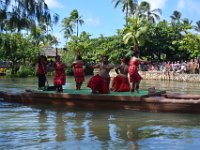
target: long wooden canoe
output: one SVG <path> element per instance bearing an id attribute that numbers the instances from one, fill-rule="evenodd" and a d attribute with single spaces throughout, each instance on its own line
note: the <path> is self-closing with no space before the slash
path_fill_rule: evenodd
<path id="1" fill-rule="evenodd" d="M 63 93 L 57 93 L 54 91 L 35 91 L 30 90 L 23 92 L 18 93 L 4 92 L 0 92 L 0 98 L 2 101 L 19 103 L 30 104 L 56 104 L 65 105 L 69 107 L 80 107 L 95 108 L 118 109 L 126 109 L 146 111 L 157 112 L 175 112 L 196 113 L 200 113 L 200 95 L 185 94 L 175 93 L 171 93 L 157 90 L 154 94 L 149 94 L 147 90 L 141 90 L 140 93 L 122 92 L 112 92 L 109 94 L 91 94 L 91 91 L 88 89 L 79 90 L 65 89 Z"/>

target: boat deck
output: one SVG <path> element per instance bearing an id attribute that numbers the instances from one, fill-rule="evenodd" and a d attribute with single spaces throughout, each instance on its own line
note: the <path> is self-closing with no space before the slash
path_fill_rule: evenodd
<path id="1" fill-rule="evenodd" d="M 78 95 L 76 94 L 83 95 L 97 95 L 101 96 L 99 95 L 110 96 L 134 96 L 139 97 L 148 95 L 148 90 L 144 89 L 139 90 L 138 94 L 137 92 L 112 92 L 112 91 L 108 94 L 92 94 L 90 89 L 83 89 L 79 90 L 71 89 L 64 89 L 62 93 L 65 94 L 74 94 Z M 35 91 L 33 92 L 46 93 L 52 94 L 54 93 L 58 93 L 55 91 L 47 91 L 43 90 L 45 91 Z M 162 91 L 158 90 L 157 89 L 156 93 L 160 93 Z"/>

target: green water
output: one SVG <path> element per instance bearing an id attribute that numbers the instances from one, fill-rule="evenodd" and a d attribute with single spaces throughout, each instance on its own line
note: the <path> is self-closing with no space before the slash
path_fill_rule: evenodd
<path id="1" fill-rule="evenodd" d="M 11 149 L 16 150 L 23 150 L 27 149 L 34 150 L 50 150 L 54 149 L 59 150 L 137 150 L 186 150 L 190 149 L 195 150 L 199 150 L 200 144 L 200 119 L 199 114 L 160 113 L 143 112 L 137 111 L 100 109 L 68 108 L 63 106 L 43 105 L 26 105 L 10 103 L 7 103 L 1 100 L 0 103 L 0 149 L 5 150 Z M 141 84 L 141 89 L 145 89 L 154 85 L 157 89 L 175 91 L 186 93 L 199 93 L 200 88 L 198 83 L 169 82 L 161 81 L 145 81 L 143 80 Z M 10 79 L 4 78 L 0 78 L 0 90 L 4 90 L 14 92 L 24 91 L 26 89 L 37 89 L 37 78 L 14 79 Z M 66 89 L 75 87 L 74 80 L 72 77 L 68 77 L 67 80 Z M 48 77 L 50 84 L 51 84 L 52 79 Z M 86 88 L 84 83 L 84 88 Z"/>

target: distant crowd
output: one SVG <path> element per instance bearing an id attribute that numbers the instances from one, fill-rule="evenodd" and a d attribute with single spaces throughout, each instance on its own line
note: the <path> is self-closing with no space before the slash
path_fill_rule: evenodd
<path id="1" fill-rule="evenodd" d="M 175 61 L 159 62 L 152 62 L 148 64 L 141 64 L 140 69 L 140 70 L 145 71 L 159 71 L 166 72 L 170 71 L 170 72 L 193 74 L 200 74 L 200 60 L 196 59 L 190 59 L 192 60 L 184 61 Z"/>

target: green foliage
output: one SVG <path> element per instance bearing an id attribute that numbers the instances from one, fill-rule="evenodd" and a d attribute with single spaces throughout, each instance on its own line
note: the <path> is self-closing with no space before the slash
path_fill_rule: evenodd
<path id="1" fill-rule="evenodd" d="M 1 44 L 0 49 L 0 59 L 13 62 L 12 63 L 12 72 L 14 75 L 17 66 L 15 65 L 19 65 L 26 62 L 30 62 L 28 63 L 34 62 L 37 57 L 39 50 L 39 48 L 34 45 L 29 38 L 25 37 L 20 33 L 14 33 L 12 34 L 0 34 L 0 39 Z"/>
<path id="2" fill-rule="evenodd" d="M 36 74 L 35 71 L 35 69 L 33 67 L 29 66 L 22 66 L 18 72 L 17 72 L 16 76 L 19 77 L 25 77 L 32 76 Z"/>

